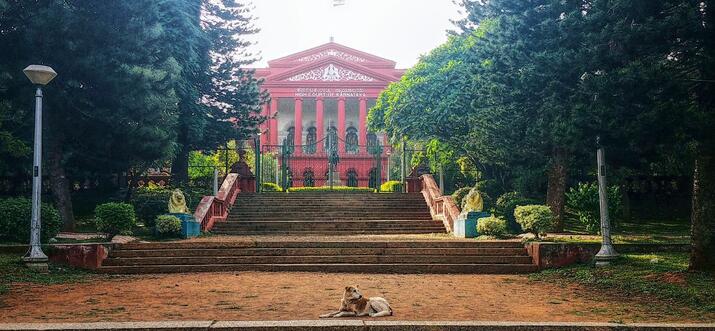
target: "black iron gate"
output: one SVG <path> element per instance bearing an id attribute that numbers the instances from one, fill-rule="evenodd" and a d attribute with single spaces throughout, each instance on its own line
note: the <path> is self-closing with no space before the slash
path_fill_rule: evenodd
<path id="1" fill-rule="evenodd" d="M 339 138 L 335 130 L 329 130 L 323 138 L 316 140 L 314 134 L 309 133 L 306 140 L 306 144 L 298 145 L 293 144 L 293 136 L 290 132 L 281 145 L 264 145 L 259 147 L 260 153 L 260 178 L 263 183 L 275 183 L 283 189 L 294 187 L 324 187 L 329 190 L 345 186 L 352 187 L 369 187 L 377 190 L 387 177 L 387 166 L 390 147 L 381 145 L 374 135 L 369 136 L 365 145 L 358 145 L 357 136 L 349 133 L 346 140 Z"/>

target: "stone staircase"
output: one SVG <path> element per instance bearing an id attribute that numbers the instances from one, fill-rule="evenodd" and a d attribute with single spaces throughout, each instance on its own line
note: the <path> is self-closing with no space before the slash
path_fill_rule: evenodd
<path id="1" fill-rule="evenodd" d="M 326 272 L 375 273 L 434 273 L 507 274 L 533 272 L 537 269 L 520 242 L 506 241 L 425 240 L 419 241 L 343 240 L 314 241 L 310 240 L 292 241 L 268 241 L 261 241 L 139 243 L 118 245 L 98 270 L 105 273 L 117 273 L 121 274 L 238 271 Z"/>
<path id="2" fill-rule="evenodd" d="M 235 235 L 346 235 L 369 234 L 408 234 L 445 233 L 446 229 L 441 221 L 433 220 L 421 193 L 411 194 L 341 193 L 337 192 L 321 193 L 311 193 L 248 194 L 243 193 L 238 196 L 226 222 L 217 222 L 211 231 L 216 234 Z"/>

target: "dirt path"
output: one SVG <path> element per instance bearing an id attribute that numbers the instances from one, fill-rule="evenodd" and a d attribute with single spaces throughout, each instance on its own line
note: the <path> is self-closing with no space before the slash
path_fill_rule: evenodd
<path id="1" fill-rule="evenodd" d="M 714 321 L 715 316 L 701 316 L 685 309 L 659 308 L 649 303 L 621 302 L 605 303 L 600 295 L 579 287 L 563 287 L 537 282 L 530 282 L 526 276 L 482 275 L 383 275 L 375 276 L 351 274 L 287 273 L 242 272 L 137 276 L 95 276 L 86 283 L 43 286 L 24 284 L 14 284 L 9 293 L 0 298 L 0 322 L 59 322 L 189 320 L 264 320 L 315 319 L 320 314 L 338 308 L 343 288 L 348 285 L 358 285 L 366 296 L 385 296 L 395 309 L 394 320 L 464 320 L 640 322 L 691 321 Z"/>

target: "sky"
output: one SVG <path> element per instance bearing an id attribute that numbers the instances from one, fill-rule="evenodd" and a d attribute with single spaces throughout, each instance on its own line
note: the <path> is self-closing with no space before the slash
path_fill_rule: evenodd
<path id="1" fill-rule="evenodd" d="M 396 68 L 408 68 L 417 63 L 420 55 L 428 52 L 447 40 L 446 31 L 454 27 L 449 19 L 458 19 L 462 17 L 458 6 L 450 0 L 345 0 L 345 5 L 333 7 L 333 0 L 253 0 L 255 24 L 261 31 L 251 39 L 258 43 L 252 47 L 252 51 L 260 54 L 261 60 L 250 67 L 267 67 L 266 61 L 281 57 L 326 43 L 334 36 L 334 42 L 398 62 Z"/>

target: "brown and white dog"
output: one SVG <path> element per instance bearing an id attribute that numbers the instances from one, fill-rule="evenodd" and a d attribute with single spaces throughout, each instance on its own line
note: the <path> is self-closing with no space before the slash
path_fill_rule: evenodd
<path id="1" fill-rule="evenodd" d="M 392 309 L 387 301 L 381 297 L 375 297 L 365 298 L 356 286 L 349 286 L 345 288 L 340 310 L 338 311 L 322 315 L 319 316 L 322 318 L 353 317 L 353 316 L 360 317 L 365 316 L 376 317 L 391 316 L 393 313 Z"/>

